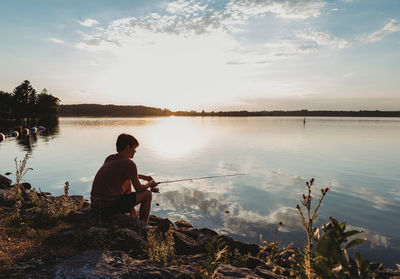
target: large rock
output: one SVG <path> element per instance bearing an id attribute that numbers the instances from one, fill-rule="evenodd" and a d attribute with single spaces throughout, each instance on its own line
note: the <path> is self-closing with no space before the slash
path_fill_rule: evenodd
<path id="1" fill-rule="evenodd" d="M 255 244 L 244 243 L 244 242 L 234 240 L 230 237 L 226 236 L 220 236 L 232 250 L 237 249 L 242 254 L 246 254 L 250 253 L 251 255 L 256 256 L 259 252 L 259 246 Z"/>
<path id="2" fill-rule="evenodd" d="M 226 264 L 220 264 L 216 269 L 214 272 L 213 277 L 215 279 L 225 279 L 244 278 L 259 279 L 257 278 L 278 279 L 287 279 L 287 277 L 275 274 L 272 272 L 262 268 L 258 268 L 254 271 L 248 268 L 241 268 Z"/>
<path id="3" fill-rule="evenodd" d="M 81 254 L 71 257 L 56 265 L 51 271 L 51 277 L 56 278 L 85 278 L 89 279 L 96 278 L 156 278 L 196 278 L 196 272 L 191 266 L 174 266 L 164 267 L 158 263 L 147 261 L 135 260 L 126 255 L 124 252 L 118 251 L 113 252 L 100 250 L 96 250 L 94 251 L 87 251 Z"/>
<path id="4" fill-rule="evenodd" d="M 187 228 L 193 228 L 193 226 L 189 221 L 185 220 L 178 220 L 174 222 L 177 227 L 180 228 L 184 227 Z"/>
<path id="5" fill-rule="evenodd" d="M 201 250 L 199 246 L 195 240 L 185 234 L 178 231 L 175 231 L 173 235 L 174 236 L 175 246 L 176 253 L 179 254 L 189 255 L 194 254 L 198 254 Z"/>
<path id="6" fill-rule="evenodd" d="M 5 188 L 3 189 L 9 188 L 11 186 L 12 182 L 12 180 L 11 180 L 5 176 L 4 176 L 0 174 L 0 184 L 2 184 Z"/>

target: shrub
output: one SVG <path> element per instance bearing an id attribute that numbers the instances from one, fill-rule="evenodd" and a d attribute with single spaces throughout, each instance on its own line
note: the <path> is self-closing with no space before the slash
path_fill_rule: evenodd
<path id="1" fill-rule="evenodd" d="M 156 231 L 154 229 L 150 229 L 147 234 L 147 244 L 146 253 L 149 260 L 159 262 L 165 264 L 171 262 L 175 255 L 175 250 L 174 246 L 175 244 L 173 234 L 173 230 L 171 227 L 165 234 L 165 240 L 158 240 L 156 235 Z"/>

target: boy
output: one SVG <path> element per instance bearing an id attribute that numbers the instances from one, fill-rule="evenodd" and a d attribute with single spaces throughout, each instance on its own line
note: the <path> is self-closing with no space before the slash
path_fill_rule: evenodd
<path id="1" fill-rule="evenodd" d="M 153 188 L 158 185 L 151 176 L 138 174 L 136 164 L 131 159 L 133 158 L 139 143 L 136 138 L 128 134 L 120 134 L 116 142 L 117 154 L 113 154 L 107 157 L 103 165 L 98 171 L 93 181 L 91 193 L 91 200 L 92 204 L 96 203 L 101 209 L 102 214 L 106 216 L 111 216 L 115 214 L 130 212 L 131 216 L 137 218 L 136 205 L 140 203 L 139 218 L 142 224 L 147 224 L 149 217 L 151 207 L 152 193 L 148 188 Z M 149 182 L 146 184 L 141 184 L 139 178 Z M 132 192 L 131 185 L 135 188 L 136 192 Z"/>

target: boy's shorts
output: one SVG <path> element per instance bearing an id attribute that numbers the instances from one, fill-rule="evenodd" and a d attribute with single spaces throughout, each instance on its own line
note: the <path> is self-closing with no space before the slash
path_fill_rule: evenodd
<path id="1" fill-rule="evenodd" d="M 133 193 L 122 195 L 118 198 L 112 206 L 101 209 L 102 214 L 106 216 L 109 216 L 122 213 L 127 213 L 131 212 L 132 206 L 133 208 L 136 204 L 136 193 L 133 192 Z"/>

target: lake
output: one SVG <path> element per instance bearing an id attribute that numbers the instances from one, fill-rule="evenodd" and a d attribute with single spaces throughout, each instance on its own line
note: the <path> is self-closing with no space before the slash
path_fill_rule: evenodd
<path id="1" fill-rule="evenodd" d="M 319 198 L 320 188 L 331 187 L 324 201 L 318 225 L 325 223 L 330 216 L 346 221 L 349 229 L 362 229 L 369 241 L 356 248 L 371 260 L 384 262 L 385 267 L 394 268 L 400 259 L 400 118 L 307 118 L 305 126 L 301 117 L 169 117 L 165 118 L 60 118 L 59 126 L 52 131 L 25 139 L 8 138 L 0 144 L 0 173 L 11 172 L 10 178 L 14 180 L 15 167 L 14 158 L 22 159 L 27 152 L 31 155 L 27 165 L 35 170 L 27 173 L 25 180 L 37 189 L 58 194 L 63 193 L 64 182 L 69 181 L 71 194 L 80 194 L 89 197 L 93 177 L 107 156 L 115 152 L 115 142 L 118 135 L 123 132 L 132 134 L 141 142 L 134 159 L 140 173 L 152 175 L 157 181 L 206 176 L 245 173 L 249 175 L 175 183 L 161 184 L 159 194 L 153 195 L 152 213 L 172 220 L 187 219 L 196 227 L 207 227 L 241 240 L 258 243 L 260 234 L 267 240 L 278 240 L 285 244 L 292 242 L 301 247 L 304 236 L 296 207 L 305 189 L 305 182 L 315 177 L 314 196 Z M 278 222 L 284 223 L 277 235 L 273 233 Z"/>

